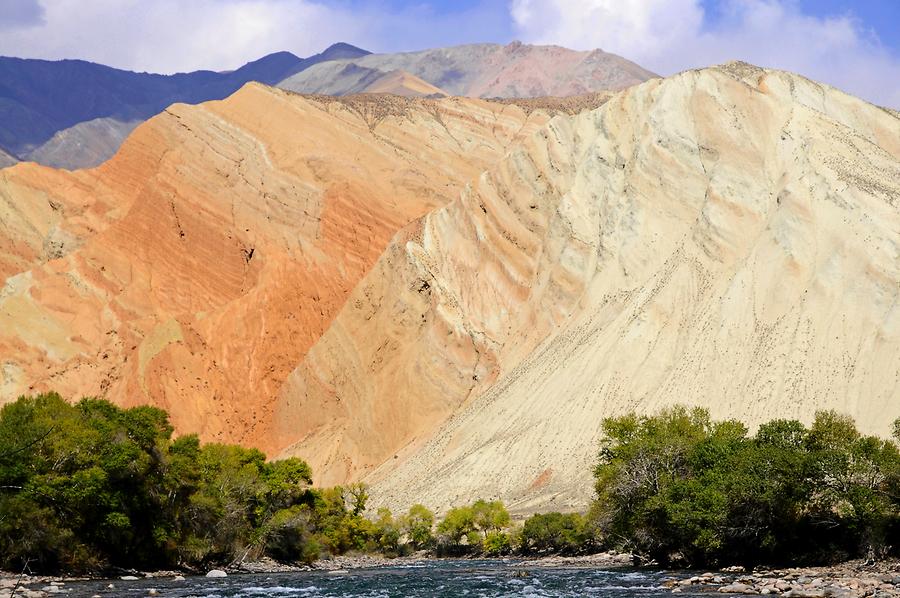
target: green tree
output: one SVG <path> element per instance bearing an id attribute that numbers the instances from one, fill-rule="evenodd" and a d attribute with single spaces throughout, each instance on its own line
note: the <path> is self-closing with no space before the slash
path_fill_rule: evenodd
<path id="1" fill-rule="evenodd" d="M 475 516 L 472 507 L 468 506 L 463 506 L 450 509 L 444 518 L 437 526 L 437 530 L 445 542 L 457 548 L 462 544 L 463 539 L 468 537 L 469 534 L 476 531 Z"/>
<path id="2" fill-rule="evenodd" d="M 375 535 L 379 549 L 391 554 L 395 554 L 399 552 L 400 548 L 400 541 L 402 533 L 401 523 L 396 521 L 388 508 L 384 507 L 378 509 L 377 518 L 375 522 Z"/>
<path id="3" fill-rule="evenodd" d="M 416 504 L 410 507 L 408 514 L 404 518 L 402 524 L 403 530 L 410 544 L 417 549 L 422 549 L 430 546 L 433 542 L 433 536 L 432 531 L 434 524 L 434 514 L 422 504 Z"/>
<path id="4" fill-rule="evenodd" d="M 366 507 L 369 496 L 367 484 L 357 482 L 349 485 L 346 489 L 347 496 L 350 503 L 350 508 L 353 515 L 360 516 L 365 512 Z"/>
<path id="5" fill-rule="evenodd" d="M 860 434 L 850 418 L 831 412 L 819 412 L 808 429 L 797 421 L 776 420 L 761 426 L 755 437 L 748 437 L 746 427 L 734 421 L 712 422 L 706 412 L 675 407 L 652 417 L 629 416 L 603 421 L 605 438 L 595 471 L 597 495 L 595 511 L 598 524 L 605 537 L 643 557 L 666 564 L 676 558 L 687 566 L 739 561 L 749 568 L 761 563 L 818 563 L 855 556 L 877 555 L 890 545 L 898 519 L 896 493 L 900 455 L 894 442 Z"/>
<path id="6" fill-rule="evenodd" d="M 82 571 L 110 565 L 147 568 L 224 562 L 261 553 L 276 530 L 287 537 L 287 522 L 308 533 L 310 517 L 298 508 L 312 503 L 310 467 L 298 459 L 269 463 L 259 451 L 224 445 L 201 445 L 195 435 L 172 440 L 172 428 L 164 411 L 150 407 L 121 409 L 104 400 L 86 398 L 72 405 L 53 393 L 23 398 L 0 409 L 0 566 L 16 569 L 27 559 L 37 571 Z"/>
<path id="7" fill-rule="evenodd" d="M 509 527 L 510 523 L 510 515 L 501 501 L 492 501 L 490 502 L 480 499 L 471 505 L 474 525 L 482 534 L 485 538 L 489 532 L 499 532 Z"/>
<path id="8" fill-rule="evenodd" d="M 520 550 L 527 554 L 576 554 L 593 548 L 593 544 L 585 517 L 575 513 L 567 513 L 552 512 L 543 514 L 536 514 L 530 517 L 524 522 L 520 538 Z"/>

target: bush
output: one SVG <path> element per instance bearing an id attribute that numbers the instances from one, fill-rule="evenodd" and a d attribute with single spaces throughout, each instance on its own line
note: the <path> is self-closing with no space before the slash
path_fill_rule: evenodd
<path id="1" fill-rule="evenodd" d="M 523 526 L 520 538 L 520 551 L 526 554 L 561 554 L 568 555 L 582 553 L 590 550 L 595 546 L 590 533 L 586 519 L 581 515 L 576 513 L 564 514 L 556 512 L 543 514 L 536 514 L 527 519 Z"/>
<path id="2" fill-rule="evenodd" d="M 496 531 L 492 531 L 486 534 L 482 543 L 483 549 L 483 553 L 487 556 L 494 557 L 506 555 L 511 552 L 512 546 L 509 535 L 503 532 Z"/>
<path id="3" fill-rule="evenodd" d="M 150 407 L 121 409 L 104 400 L 86 399 L 71 405 L 54 393 L 20 399 L 0 409 L 0 568 L 19 570 L 27 560 L 33 570 L 43 572 L 80 572 L 110 566 L 130 568 L 197 567 L 233 561 L 267 552 L 287 560 L 309 560 L 318 547 L 312 531 L 318 522 L 312 509 L 318 493 L 310 488 L 311 474 L 307 463 L 295 458 L 268 464 L 260 451 L 233 446 L 213 444 L 202 446 L 194 435 L 172 440 L 172 428 L 164 411 Z"/>
<path id="4" fill-rule="evenodd" d="M 745 427 L 736 421 L 713 422 L 706 411 L 674 408 L 653 417 L 632 416 L 603 420 L 605 439 L 596 469 L 597 521 L 606 537 L 621 539 L 621 547 L 664 565 L 674 561 L 693 566 L 739 563 L 749 567 L 759 564 L 817 563 L 876 554 L 885 549 L 898 518 L 896 499 L 900 455 L 894 443 L 859 433 L 851 419 L 829 412 L 818 413 L 809 429 L 797 421 L 777 420 L 761 426 L 755 437 L 749 436 Z"/>
<path id="5" fill-rule="evenodd" d="M 502 532 L 510 526 L 510 515 L 501 501 L 488 502 L 483 500 L 478 500 L 471 505 L 451 509 L 437 527 L 439 536 L 437 545 L 438 553 L 452 555 L 485 553 L 489 550 L 503 550 L 508 551 L 510 544 L 509 536 Z M 492 545 L 488 548 L 487 539 L 492 536 Z"/>

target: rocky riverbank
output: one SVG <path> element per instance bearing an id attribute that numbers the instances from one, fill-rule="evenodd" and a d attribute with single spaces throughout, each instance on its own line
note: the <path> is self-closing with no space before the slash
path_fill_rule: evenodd
<path id="1" fill-rule="evenodd" d="M 429 558 L 427 553 L 421 552 L 410 556 L 392 558 L 376 555 L 344 555 L 319 560 L 310 565 L 291 565 L 283 564 L 267 558 L 204 572 L 172 571 L 141 572 L 137 571 L 122 571 L 115 575 L 99 575 L 75 577 L 18 574 L 9 572 L 0 571 L 0 596 L 31 598 L 40 598 L 52 595 L 69 593 L 68 585 L 74 582 L 92 579 L 107 579 L 110 583 L 110 588 L 114 587 L 117 581 L 132 581 L 140 579 L 183 580 L 185 575 L 205 575 L 209 577 L 224 577 L 229 575 L 283 573 L 311 571 L 343 571 L 355 569 L 405 565 L 421 563 Z"/>
<path id="2" fill-rule="evenodd" d="M 624 567 L 632 565 L 632 555 L 611 551 L 597 554 L 578 556 L 548 556 L 520 561 L 515 563 L 515 567 L 530 568 L 601 568 Z"/>
<path id="3" fill-rule="evenodd" d="M 662 583 L 674 594 L 770 595 L 774 598 L 881 598 L 900 597 L 900 559 L 873 563 L 853 561 L 830 567 L 768 569 L 747 573 L 737 567 L 686 576 L 684 571 L 675 571 Z M 281 573 L 318 570 L 336 572 L 356 569 L 423 564 L 435 558 L 423 552 L 409 556 L 394 558 L 369 555 L 347 555 L 320 560 L 311 565 L 284 565 L 268 559 L 246 563 L 220 571 L 208 572 L 217 575 Z M 0 596 L 36 598 L 69 593 L 67 585 L 87 578 L 73 578 L 23 575 L 0 572 Z M 631 566 L 631 555 L 610 552 L 576 557 L 550 556 L 527 560 L 509 559 L 510 566 L 522 570 L 541 568 L 586 568 L 595 569 L 625 567 Z M 118 576 L 109 580 L 112 588 L 120 580 L 147 578 L 176 580 L 182 575 L 172 570 Z"/>
<path id="4" fill-rule="evenodd" d="M 771 595 L 786 598 L 854 598 L 877 597 L 900 597 L 900 561 L 891 560 L 874 563 L 861 561 L 851 561 L 835 566 L 825 567 L 760 570 L 749 574 L 742 571 L 730 569 L 717 572 L 708 572 L 685 579 L 681 577 L 667 580 L 664 585 L 670 587 L 673 593 L 715 592 L 733 595 Z"/>

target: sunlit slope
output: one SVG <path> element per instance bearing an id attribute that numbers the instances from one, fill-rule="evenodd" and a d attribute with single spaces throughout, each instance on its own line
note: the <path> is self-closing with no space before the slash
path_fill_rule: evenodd
<path id="1" fill-rule="evenodd" d="M 884 434 L 900 412 L 900 213 L 900 122 L 896 115 L 799 76 L 735 63 L 648 82 L 621 93 L 597 110 L 572 117 L 561 115 L 510 155 L 458 201 L 428 215 L 399 234 L 283 388 L 277 420 L 302 435 L 290 452 L 311 456 L 324 479 L 334 481 L 358 474 L 374 484 L 375 501 L 399 508 L 418 500 L 438 508 L 483 497 L 500 497 L 521 512 L 539 508 L 582 508 L 591 493 L 590 473 L 603 417 L 632 410 L 648 413 L 674 403 L 707 406 L 715 417 L 737 417 L 751 424 L 776 417 L 810 418 L 816 409 L 834 408 L 854 416 L 865 430 Z M 291 419 L 307 405 L 320 404 L 327 395 L 345 407 L 341 419 Z"/>
<path id="2" fill-rule="evenodd" d="M 393 97 L 307 98 L 253 83 L 226 100 L 194 106 L 176 105 L 137 128 L 114 159 L 94 170 L 71 173 L 25 164 L 0 172 L 0 203 L 5 225 L 0 231 L 0 266 L 5 281 L 0 295 L 0 396 L 5 402 L 23 393 L 54 389 L 68 397 L 103 395 L 122 405 L 148 403 L 169 409 L 178 433 L 199 432 L 203 438 L 241 442 L 269 450 L 279 450 L 271 410 L 285 377 L 295 368 L 399 229 L 426 213 L 455 199 L 468 181 L 497 162 L 510 144 L 545 124 L 549 115 L 477 100 L 415 100 Z"/>

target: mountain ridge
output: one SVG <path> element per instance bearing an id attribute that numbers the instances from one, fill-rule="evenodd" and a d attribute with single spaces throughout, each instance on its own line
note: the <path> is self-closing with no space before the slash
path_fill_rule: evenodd
<path id="1" fill-rule="evenodd" d="M 178 433 L 197 432 L 206 440 L 236 441 L 310 461 L 318 484 L 370 483 L 373 504 L 404 508 L 417 501 L 440 510 L 480 497 L 504 500 L 515 513 L 582 509 L 591 492 L 590 474 L 603 417 L 633 411 L 646 414 L 676 402 L 710 409 L 714 418 L 736 417 L 752 425 L 775 416 L 808 419 L 816 409 L 832 408 L 852 415 L 864 432 L 883 434 L 900 411 L 900 260 L 900 120 L 896 114 L 795 74 L 732 62 L 582 98 L 496 101 L 456 97 L 437 100 L 386 95 L 306 96 L 251 83 L 224 101 L 174 106 L 137 128 L 112 160 L 93 170 L 66 172 L 23 163 L 0 172 L 0 265 L 0 399 L 56 388 L 67 395 L 98 394 L 125 405 L 149 403 L 169 409 Z"/>
<path id="2" fill-rule="evenodd" d="M 404 70 L 453 95 L 476 97 L 527 97 L 579 95 L 599 91 L 614 91 L 658 76 L 619 56 L 598 50 L 576 51 L 557 46 L 541 46 L 513 42 L 509 44 L 474 44 L 387 54 L 372 54 L 354 59 L 334 61 L 330 65 L 313 67 L 306 72 L 285 79 L 277 86 L 302 93 L 324 93 L 339 95 L 359 91 L 359 79 L 363 76 L 373 78 L 392 70 Z"/>
<path id="3" fill-rule="evenodd" d="M 339 42 L 320 53 L 302 60 L 289 52 L 276 52 L 246 64 L 233 71 L 219 72 L 205 70 L 167 75 L 126 71 L 82 60 L 53 61 L 0 56 L 0 148 L 23 159 L 41 160 L 44 155 L 55 156 L 54 167 L 81 168 L 95 166 L 109 158 L 136 122 L 143 121 L 176 102 L 198 103 L 226 97 L 251 80 L 272 84 L 322 61 L 365 55 L 367 51 Z M 77 145 L 67 152 L 65 143 L 54 142 L 54 134 L 77 138 L 80 132 L 69 130 L 80 124 L 102 118 L 108 119 L 107 126 L 119 131 L 118 137 L 107 137 L 96 144 L 81 131 L 81 147 L 87 145 L 87 151 L 82 153 Z M 119 144 L 109 145 L 116 138 Z"/>
<path id="4" fill-rule="evenodd" d="M 324 388 L 350 402 L 350 412 L 367 414 L 312 431 L 282 454 L 313 455 L 322 480 L 336 482 L 346 475 L 340 456 L 357 465 L 353 473 L 372 484 L 373 501 L 395 508 L 413 499 L 442 509 L 476 497 L 501 498 L 517 512 L 582 508 L 590 494 L 590 474 L 602 416 L 634 410 L 645 413 L 676 402 L 709 407 L 715 417 L 737 417 L 751 423 L 778 416 L 808 419 L 816 408 L 834 408 L 852 415 L 866 431 L 887 435 L 889 422 L 897 416 L 900 337 L 896 308 L 898 271 L 896 258 L 900 169 L 900 121 L 887 111 L 799 76 L 736 62 L 647 82 L 616 94 L 599 109 L 569 118 L 557 116 L 454 203 L 429 214 L 400 233 L 285 385 L 280 401 L 313 405 Z M 452 416 L 434 430 L 417 423 L 385 441 L 387 422 L 427 397 Z M 369 363 L 377 354 L 379 366 L 372 372 L 349 365 Z M 287 430 L 297 425 L 286 408 L 282 414 Z M 845 322 L 829 336 L 832 321 Z"/>

